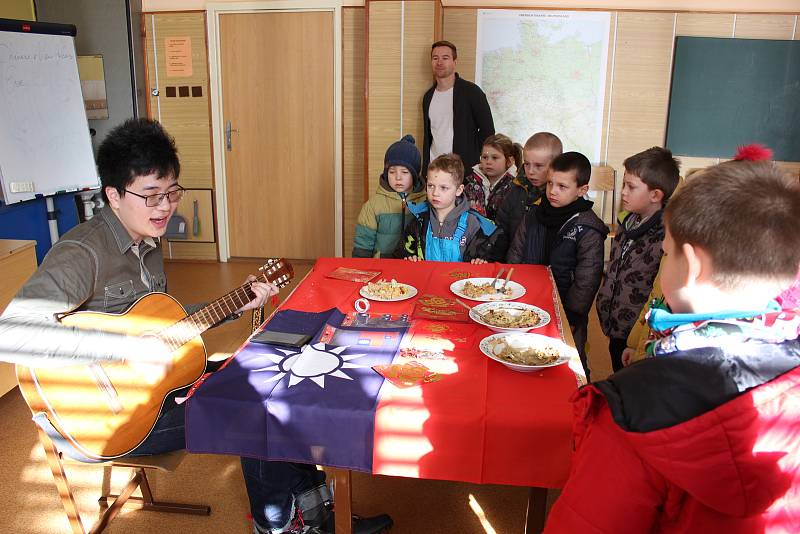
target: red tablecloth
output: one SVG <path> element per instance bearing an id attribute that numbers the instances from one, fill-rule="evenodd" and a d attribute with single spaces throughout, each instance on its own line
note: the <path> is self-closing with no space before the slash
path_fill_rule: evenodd
<path id="1" fill-rule="evenodd" d="M 413 346 L 437 346 L 445 350 L 445 360 L 421 360 L 426 365 L 445 375 L 441 381 L 403 389 L 385 381 L 376 409 L 373 472 L 377 474 L 542 487 L 561 487 L 568 476 L 571 453 L 571 410 L 568 400 L 576 388 L 576 379 L 567 364 L 533 373 L 517 373 L 484 356 L 478 349 L 478 341 L 493 332 L 476 324 L 415 320 L 409 334 Z M 449 287 L 452 282 L 468 276 L 493 277 L 503 265 L 496 264 L 474 265 L 464 263 L 412 262 L 397 260 L 322 258 L 280 308 L 317 312 L 336 307 L 345 313 L 353 311 L 353 305 L 363 284 L 327 278 L 327 274 L 340 266 L 381 272 L 379 278 L 394 279 L 417 287 L 419 296 L 427 294 L 452 296 Z M 552 323 L 534 331 L 561 339 L 561 319 L 555 304 L 552 280 L 546 267 L 516 264 L 513 279 L 525 286 L 527 292 L 519 301 L 536 305 L 550 313 Z M 412 312 L 416 298 L 399 302 L 373 302 L 370 312 L 399 314 Z"/>

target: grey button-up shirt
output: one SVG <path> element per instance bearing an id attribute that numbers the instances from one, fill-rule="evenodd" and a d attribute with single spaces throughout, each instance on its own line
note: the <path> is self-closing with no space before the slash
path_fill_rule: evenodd
<path id="1" fill-rule="evenodd" d="M 138 256 L 131 248 L 134 242 L 114 212 L 107 205 L 97 216 L 69 231 L 52 247 L 38 270 L 24 285 L 0 317 L 0 359 L 28 365 L 61 364 L 68 362 L 124 359 L 142 349 L 138 339 L 116 334 L 68 328 L 57 325 L 58 316 L 66 312 L 85 310 L 118 313 L 125 310 L 140 297 L 152 291 L 167 291 L 161 246 L 149 237 L 138 244 Z"/>

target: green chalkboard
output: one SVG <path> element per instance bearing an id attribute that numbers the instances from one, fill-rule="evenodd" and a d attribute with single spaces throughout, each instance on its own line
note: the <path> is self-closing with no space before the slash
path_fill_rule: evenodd
<path id="1" fill-rule="evenodd" d="M 677 37 L 675 45 L 666 145 L 675 154 L 693 156 L 731 158 L 740 144 L 761 143 L 773 149 L 775 161 L 800 161 L 800 41 L 741 39 L 694 37 Z"/>

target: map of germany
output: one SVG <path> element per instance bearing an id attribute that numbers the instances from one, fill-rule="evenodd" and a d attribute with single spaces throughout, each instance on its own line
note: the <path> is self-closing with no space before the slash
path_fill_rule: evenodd
<path id="1" fill-rule="evenodd" d="M 578 150 L 595 162 L 599 162 L 602 131 L 606 65 L 610 16 L 606 13 L 588 13 L 533 12 L 486 10 L 479 13 L 478 32 L 478 55 L 476 80 L 486 94 L 492 109 L 496 131 L 506 134 L 521 144 L 536 131 L 551 131 L 560 137 L 566 150 Z"/>

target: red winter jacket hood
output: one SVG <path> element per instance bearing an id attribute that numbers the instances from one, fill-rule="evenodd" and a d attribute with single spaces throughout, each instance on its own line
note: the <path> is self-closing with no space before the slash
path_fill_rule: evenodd
<path id="1" fill-rule="evenodd" d="M 795 368 L 714 408 L 676 424 L 649 431 L 634 428 L 640 423 L 623 412 L 666 410 L 663 416 L 668 418 L 683 411 L 683 399 L 695 385 L 671 380 L 662 360 L 648 364 L 661 378 L 660 382 L 649 382 L 651 390 L 657 383 L 662 393 L 640 396 L 641 405 L 635 407 L 631 396 L 610 394 L 608 386 L 587 386 L 577 392 L 574 399 L 576 452 L 569 482 L 550 513 L 546 533 L 637 532 L 757 533 L 800 532 L 800 368 Z M 716 386 L 713 373 L 703 373 L 699 376 L 711 389 Z M 659 408 L 656 399 L 675 399 L 674 405 Z M 655 376 L 646 370 L 643 376 Z"/>

